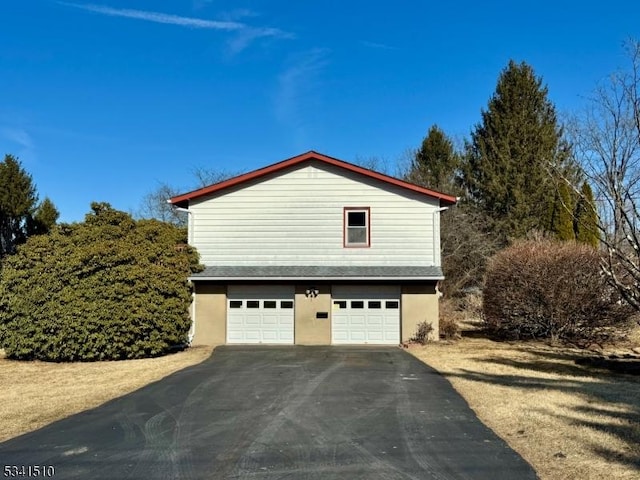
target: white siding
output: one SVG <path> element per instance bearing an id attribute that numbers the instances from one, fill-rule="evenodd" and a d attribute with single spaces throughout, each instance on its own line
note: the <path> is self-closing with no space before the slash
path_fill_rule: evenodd
<path id="1" fill-rule="evenodd" d="M 208 265 L 339 265 L 367 266 L 402 265 L 424 266 L 440 264 L 439 243 L 438 200 L 334 167 L 314 162 L 289 171 L 283 172 L 192 202 L 191 241 L 200 253 L 202 263 Z M 343 207 L 370 207 L 371 244 L 369 248 L 343 248 Z"/>

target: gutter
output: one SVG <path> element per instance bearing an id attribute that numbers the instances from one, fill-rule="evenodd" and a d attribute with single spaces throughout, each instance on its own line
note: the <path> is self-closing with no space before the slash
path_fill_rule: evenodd
<path id="1" fill-rule="evenodd" d="M 236 277 L 222 276 L 201 276 L 193 277 L 187 279 L 193 282 L 202 281 L 289 281 L 306 282 L 315 280 L 316 281 L 405 281 L 409 280 L 424 281 L 435 281 L 444 280 L 444 276 L 408 277 L 370 276 L 360 277 L 347 277 L 343 276 L 331 277 L 315 277 L 307 276 L 303 277 L 277 276 Z"/>
<path id="2" fill-rule="evenodd" d="M 182 349 L 186 346 L 191 346 L 193 339 L 195 335 L 196 327 L 196 313 L 195 290 L 192 294 L 191 321 L 191 325 L 188 333 L 187 344 L 185 345 L 181 345 Z M 192 223 L 193 219 L 192 211 L 187 208 L 179 207 L 172 204 L 171 200 L 167 200 L 167 203 L 171 204 L 175 209 L 182 212 L 186 212 L 188 215 L 188 237 L 187 241 L 190 246 L 192 243 L 192 237 L 193 227 Z M 192 280 L 189 277 L 188 280 Z"/>

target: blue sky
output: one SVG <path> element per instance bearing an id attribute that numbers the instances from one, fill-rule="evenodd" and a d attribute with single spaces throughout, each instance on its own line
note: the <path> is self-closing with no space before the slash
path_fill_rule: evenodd
<path id="1" fill-rule="evenodd" d="M 468 136 L 495 89 L 497 77 L 510 59 L 529 62 L 548 86 L 550 97 L 561 113 L 581 109 L 590 91 L 612 71 L 627 64 L 622 44 L 629 37 L 640 38 L 640 2 L 622 1 L 455 2 L 350 0 L 313 2 L 284 0 L 166 0 L 97 0 L 93 2 L 44 0 L 5 0 L 0 7 L 0 154 L 16 154 L 33 177 L 41 197 L 49 196 L 61 211 L 61 221 L 82 221 L 91 201 L 107 201 L 119 209 L 136 212 L 144 195 L 163 182 L 183 188 L 193 187 L 195 167 L 234 172 L 254 169 L 313 149 L 347 161 L 375 157 L 390 166 L 420 143 L 430 125 L 435 123 L 458 141 Z"/>

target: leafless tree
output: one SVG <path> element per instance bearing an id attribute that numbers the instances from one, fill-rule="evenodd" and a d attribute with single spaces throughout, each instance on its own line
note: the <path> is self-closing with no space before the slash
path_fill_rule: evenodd
<path id="1" fill-rule="evenodd" d="M 148 193 L 143 197 L 141 206 L 136 216 L 143 218 L 153 218 L 165 222 L 172 223 L 176 225 L 186 227 L 187 223 L 187 213 L 174 208 L 166 201 L 172 197 L 178 195 L 182 192 L 166 183 L 161 183 L 156 189 Z"/>
<path id="2" fill-rule="evenodd" d="M 640 41 L 629 41 L 626 46 L 630 64 L 627 69 L 615 72 L 604 82 L 597 87 L 584 112 L 572 121 L 569 130 L 576 153 L 595 192 L 597 213 L 599 217 L 602 243 L 606 254 L 603 260 L 603 270 L 622 295 L 636 310 L 640 310 L 640 102 Z"/>
<path id="3" fill-rule="evenodd" d="M 142 203 L 136 215 L 141 218 L 154 218 L 166 222 L 181 226 L 186 226 L 188 220 L 187 213 L 177 209 L 168 203 L 168 199 L 185 192 L 213 184 L 218 183 L 237 175 L 226 171 L 197 167 L 192 172 L 195 179 L 195 186 L 191 188 L 185 188 L 181 189 L 170 185 L 166 183 L 160 183 L 156 189 L 150 192 L 143 197 Z"/>

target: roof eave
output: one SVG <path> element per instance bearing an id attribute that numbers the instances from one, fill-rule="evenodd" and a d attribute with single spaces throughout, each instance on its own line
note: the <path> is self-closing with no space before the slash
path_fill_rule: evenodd
<path id="1" fill-rule="evenodd" d="M 189 201 L 209 195 L 217 192 L 282 170 L 299 164 L 303 162 L 315 160 L 352 171 L 362 175 L 434 198 L 439 199 L 441 205 L 455 205 L 457 197 L 429 189 L 371 170 L 313 151 L 305 153 L 276 163 L 229 179 L 224 181 L 171 198 L 169 202 L 174 205 L 188 209 Z"/>
<path id="2" fill-rule="evenodd" d="M 410 281 L 439 281 L 444 280 L 445 276 L 327 276 L 317 277 L 271 276 L 239 276 L 235 277 L 225 276 L 192 276 L 187 279 L 193 281 Z"/>

